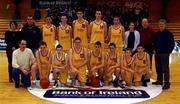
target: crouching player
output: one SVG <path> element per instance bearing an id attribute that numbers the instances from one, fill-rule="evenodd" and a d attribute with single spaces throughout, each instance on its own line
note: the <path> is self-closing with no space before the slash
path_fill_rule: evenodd
<path id="1" fill-rule="evenodd" d="M 151 70 L 150 65 L 150 59 L 148 53 L 144 52 L 144 50 L 143 46 L 141 46 L 139 45 L 137 49 L 137 53 L 133 56 L 134 61 L 133 62 L 135 72 L 134 75 L 134 80 L 135 86 L 140 86 L 141 82 L 142 79 L 143 84 L 142 82 L 143 86 L 147 86 L 147 79 L 151 78 L 150 77 L 151 72 L 150 68 Z"/>
<path id="2" fill-rule="evenodd" d="M 76 84 L 76 80 L 77 78 L 80 83 L 80 86 L 84 86 L 86 82 L 87 78 L 86 80 L 86 76 L 87 60 L 88 62 L 87 55 L 87 49 L 82 47 L 81 42 L 82 42 L 80 38 L 78 37 L 77 36 L 74 40 L 73 46 L 69 51 L 69 56 L 70 70 L 71 80 L 72 78 L 71 86 L 77 85 Z"/>
<path id="3" fill-rule="evenodd" d="M 46 42 L 41 42 L 40 47 L 41 48 L 37 51 L 36 55 L 38 66 L 38 67 L 40 74 L 40 79 L 47 78 L 48 80 L 50 71 L 51 63 L 51 58 L 52 54 L 51 50 L 47 48 L 47 46 Z"/>
<path id="4" fill-rule="evenodd" d="M 104 68 L 105 62 L 105 54 L 106 53 L 102 52 L 101 46 L 101 42 L 97 41 L 94 46 L 95 46 L 94 50 L 91 51 L 88 56 L 90 59 L 89 58 L 89 63 L 88 63 L 90 68 L 89 69 L 90 82 L 93 87 L 93 83 L 94 79 L 96 79 L 102 81 L 103 81 Z"/>
<path id="5" fill-rule="evenodd" d="M 35 86 L 36 82 L 35 80 L 36 76 L 36 73 L 39 68 L 40 79 L 48 79 L 49 77 L 50 70 L 51 64 L 51 56 L 52 52 L 47 48 L 47 46 L 46 42 L 42 41 L 40 44 L 40 48 L 39 49 L 36 53 L 36 64 L 35 64 L 31 67 L 33 67 L 33 70 L 31 70 L 32 78 L 32 83 L 33 85 L 31 86 Z"/>
<path id="6" fill-rule="evenodd" d="M 122 54 L 120 63 L 121 65 L 121 72 L 122 78 L 126 83 L 127 86 L 131 87 L 132 86 L 132 82 L 134 71 L 132 63 L 133 63 L 133 59 L 131 55 L 132 55 L 132 52 L 130 48 L 125 49 L 125 52 Z"/>
<path id="7" fill-rule="evenodd" d="M 110 43 L 109 46 L 109 51 L 107 55 L 106 62 L 107 63 L 106 66 L 104 77 L 104 86 L 109 86 L 111 81 L 113 80 L 113 74 L 115 74 L 116 78 L 114 79 L 119 80 L 120 63 L 120 57 L 118 51 L 116 51 L 116 45 L 114 43 Z"/>
<path id="8" fill-rule="evenodd" d="M 59 87 L 58 86 L 58 80 L 57 82 L 58 78 L 61 85 L 61 87 L 67 86 L 68 70 L 67 66 L 68 60 L 67 54 L 64 52 L 63 51 L 63 47 L 61 45 L 57 45 L 56 47 L 56 51 L 55 52 L 52 56 L 52 65 L 51 65 L 53 72 L 54 80 L 55 80 L 53 88 Z"/>

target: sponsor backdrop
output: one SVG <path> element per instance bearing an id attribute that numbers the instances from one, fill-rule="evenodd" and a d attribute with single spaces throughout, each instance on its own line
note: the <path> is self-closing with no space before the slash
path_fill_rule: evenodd
<path id="1" fill-rule="evenodd" d="M 0 51 L 5 51 L 7 46 L 7 44 L 5 42 L 5 38 L 0 38 Z"/>

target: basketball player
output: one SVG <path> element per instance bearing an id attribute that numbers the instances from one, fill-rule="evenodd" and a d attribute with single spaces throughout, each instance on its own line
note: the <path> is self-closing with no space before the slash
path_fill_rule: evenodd
<path id="1" fill-rule="evenodd" d="M 150 68 L 151 70 L 150 65 L 151 67 L 150 62 L 150 58 L 148 53 L 146 52 L 144 52 L 144 50 L 143 46 L 139 45 L 137 48 L 137 52 L 138 53 L 134 54 L 133 58 L 134 72 L 135 70 L 134 77 L 134 82 L 135 86 L 140 86 L 141 82 L 141 78 L 143 77 L 143 86 L 147 86 L 146 79 L 149 79 L 150 77 L 150 72 L 151 72 Z"/>
<path id="2" fill-rule="evenodd" d="M 83 48 L 81 44 L 81 39 L 78 37 L 77 36 L 74 40 L 74 42 L 73 46 L 70 50 L 69 53 L 70 59 L 69 63 L 70 61 L 70 66 L 71 70 L 70 73 L 72 73 L 72 79 L 73 77 L 72 83 L 74 86 L 74 82 L 77 76 L 78 81 L 80 82 L 80 86 L 84 86 L 86 81 L 86 76 L 87 60 L 88 62 L 87 56 L 87 52 L 86 48 Z"/>
<path id="3" fill-rule="evenodd" d="M 55 52 L 52 56 L 52 66 L 51 66 L 53 71 L 53 75 L 55 80 L 54 85 L 53 87 L 57 87 L 58 85 L 57 78 L 59 78 L 59 81 L 61 85 L 61 87 L 63 87 L 67 85 L 68 71 L 67 67 L 68 59 L 67 54 L 62 51 L 63 49 L 64 48 L 60 45 L 58 45 L 56 46 L 56 50 Z"/>
<path id="4" fill-rule="evenodd" d="M 122 78 L 126 83 L 127 86 L 131 87 L 132 85 L 132 81 L 134 72 L 133 65 L 132 66 L 133 59 L 131 55 L 132 55 L 132 52 L 130 48 L 125 49 L 125 52 L 122 54 L 120 63 L 121 67 L 121 72 Z"/>
<path id="5" fill-rule="evenodd" d="M 104 41 L 105 43 L 104 39 L 106 39 L 107 30 L 107 26 L 106 22 L 101 19 L 102 17 L 102 12 L 100 10 L 96 10 L 95 15 L 95 20 L 90 23 L 88 31 L 88 36 L 90 39 L 90 47 L 93 47 L 94 43 L 98 41 L 102 43 L 104 46 Z"/>
<path id="6" fill-rule="evenodd" d="M 81 38 L 82 42 L 82 46 L 87 48 L 88 42 L 88 35 L 87 37 L 88 29 L 88 21 L 84 19 L 83 18 L 83 11 L 80 9 L 79 8 L 76 14 L 77 16 L 77 20 L 74 20 L 73 23 L 73 32 L 74 38 L 79 37 Z"/>
<path id="7" fill-rule="evenodd" d="M 56 27 L 52 24 L 52 20 L 50 16 L 47 16 L 45 19 L 45 24 L 41 27 L 42 37 L 44 42 L 46 42 L 48 49 L 50 49 L 54 51 L 55 43 Z"/>
<path id="8" fill-rule="evenodd" d="M 50 71 L 51 63 L 50 65 L 51 61 L 51 57 L 52 53 L 50 49 L 48 49 L 46 42 L 42 41 L 40 44 L 40 48 L 39 49 L 36 53 L 37 62 L 37 66 L 39 70 L 40 74 L 40 79 L 42 79 L 47 78 L 48 80 Z"/>
<path id="9" fill-rule="evenodd" d="M 117 78 L 119 76 L 117 76 L 119 73 L 118 73 L 120 69 L 119 66 L 120 68 L 120 59 L 119 54 L 116 50 L 116 45 L 114 43 L 110 43 L 109 46 L 109 51 L 107 55 L 107 60 L 106 64 L 107 62 L 106 66 L 104 80 L 104 85 L 107 86 L 108 86 L 113 79 L 113 74 L 115 74 Z"/>
<path id="10" fill-rule="evenodd" d="M 102 52 L 101 46 L 101 42 L 99 41 L 98 41 L 93 45 L 95 46 L 94 50 L 91 51 L 88 56 L 89 58 L 89 65 L 90 69 L 89 70 L 90 74 L 89 72 L 90 76 L 90 81 L 92 81 L 92 79 L 96 79 L 98 76 L 98 80 L 101 80 L 102 82 L 103 78 L 104 71 L 105 61 L 105 54 L 106 53 Z"/>
<path id="11" fill-rule="evenodd" d="M 110 43 L 115 43 L 117 48 L 119 52 L 122 52 L 123 47 L 124 45 L 123 46 L 124 40 L 124 35 L 125 31 L 124 26 L 121 25 L 120 21 L 120 17 L 118 16 L 114 16 L 113 18 L 113 22 L 114 24 L 109 27 L 108 34 L 108 39 L 106 39 L 110 41 Z"/>
<path id="12" fill-rule="evenodd" d="M 72 45 L 72 38 L 73 40 L 72 34 L 72 30 L 71 26 L 67 24 L 67 16 L 66 15 L 62 15 L 60 19 L 61 19 L 61 22 L 58 28 L 57 29 L 58 38 L 59 44 L 61 44 L 63 47 L 63 51 L 68 52 Z"/>

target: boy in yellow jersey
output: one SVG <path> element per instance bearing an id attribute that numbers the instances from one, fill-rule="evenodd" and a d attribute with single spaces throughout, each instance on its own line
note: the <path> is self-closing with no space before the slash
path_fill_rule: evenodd
<path id="1" fill-rule="evenodd" d="M 88 63 L 90 68 L 89 70 L 90 82 L 92 86 L 93 84 L 94 79 L 97 79 L 97 74 L 98 76 L 98 80 L 101 80 L 102 82 L 103 78 L 104 71 L 105 61 L 105 54 L 106 53 L 102 52 L 101 45 L 101 43 L 102 42 L 98 41 L 93 45 L 95 46 L 94 50 L 91 51 L 88 56 L 89 58 L 89 63 Z"/>
<path id="2" fill-rule="evenodd" d="M 105 43 L 104 39 L 106 39 L 107 31 L 107 26 L 106 22 L 101 19 L 102 18 L 102 14 L 100 10 L 96 10 L 95 15 L 95 20 L 90 23 L 88 31 L 88 36 L 90 39 L 90 48 L 92 49 L 93 46 L 95 42 L 100 41 L 102 44 L 104 49 L 104 41 Z"/>
<path id="3" fill-rule="evenodd" d="M 119 77 L 118 73 L 120 70 L 120 58 L 119 53 L 120 52 L 116 51 L 116 45 L 114 43 L 110 43 L 109 46 L 109 51 L 107 55 L 106 64 L 107 62 L 106 66 L 104 78 L 104 84 L 105 86 L 109 86 L 111 81 L 113 80 L 113 74 L 117 76 L 115 77 Z"/>
<path id="4" fill-rule="evenodd" d="M 45 24 L 41 27 L 42 37 L 43 41 L 46 42 L 48 49 L 50 49 L 54 51 L 55 47 L 55 43 L 56 33 L 56 27 L 52 24 L 52 20 L 50 16 L 47 16 L 45 19 Z"/>
<path id="5" fill-rule="evenodd" d="M 74 39 L 74 43 L 72 48 L 70 49 L 69 53 L 70 71 L 71 69 L 70 73 L 72 74 L 71 78 L 72 76 L 72 83 L 71 83 L 73 87 L 75 85 L 76 77 L 80 83 L 81 86 L 84 86 L 86 82 L 86 76 L 87 60 L 88 62 L 87 55 L 87 51 L 85 47 L 84 49 L 81 45 L 81 41 L 80 37 L 77 37 Z"/>
<path id="6" fill-rule="evenodd" d="M 107 41 L 108 39 L 110 43 L 115 43 L 117 48 L 120 53 L 122 53 L 122 51 L 124 44 L 123 46 L 124 40 L 124 32 L 125 34 L 124 26 L 121 25 L 120 21 L 120 17 L 118 16 L 114 16 L 113 18 L 113 22 L 114 24 L 109 27 Z"/>
<path id="7" fill-rule="evenodd" d="M 133 63 L 133 59 L 131 55 L 132 55 L 132 52 L 130 48 L 125 49 L 125 52 L 122 54 L 120 62 L 121 68 L 121 72 L 122 78 L 126 83 L 127 86 L 131 87 L 132 86 L 132 82 L 134 73 L 134 69 L 132 63 Z"/>
<path id="8" fill-rule="evenodd" d="M 63 49 L 64 48 L 60 45 L 58 45 L 56 46 L 56 50 L 55 52 L 52 56 L 52 65 L 51 65 L 53 72 L 54 80 L 55 78 L 54 86 L 53 86 L 54 88 L 58 86 L 58 83 L 57 78 L 59 78 L 59 81 L 61 85 L 61 87 L 63 87 L 67 85 L 68 71 L 67 67 L 68 59 L 67 54 L 62 51 Z"/>
<path id="9" fill-rule="evenodd" d="M 40 48 L 36 53 L 37 62 L 37 66 L 39 70 L 40 75 L 40 79 L 42 79 L 47 78 L 48 80 L 50 71 L 51 63 L 51 57 L 52 53 L 50 49 L 47 48 L 47 46 L 46 42 L 42 41 L 40 44 Z"/>
<path id="10" fill-rule="evenodd" d="M 141 82 L 141 80 L 142 78 L 143 86 L 147 87 L 145 86 L 147 86 L 146 79 L 149 79 L 150 77 L 151 71 L 150 64 L 150 60 L 149 55 L 146 51 L 145 53 L 144 50 L 143 46 L 139 45 L 137 48 L 137 52 L 133 57 L 134 62 L 133 60 L 134 69 L 135 73 L 134 74 L 134 80 L 135 86 L 140 86 Z"/>
<path id="11" fill-rule="evenodd" d="M 88 21 L 84 19 L 83 18 L 83 11 L 80 9 L 79 8 L 76 14 L 78 18 L 76 19 L 78 20 L 74 20 L 73 23 L 73 34 L 74 38 L 79 37 L 81 38 L 82 42 L 82 46 L 87 48 L 88 44 L 88 35 L 87 37 L 88 29 Z"/>
<path id="12" fill-rule="evenodd" d="M 71 26 L 67 24 L 67 16 L 66 15 L 62 15 L 60 19 L 61 19 L 61 22 L 58 28 L 57 29 L 58 38 L 59 44 L 61 44 L 63 46 L 63 50 L 64 52 L 68 52 L 69 50 L 72 46 L 72 38 L 73 38 L 72 34 L 72 30 Z"/>

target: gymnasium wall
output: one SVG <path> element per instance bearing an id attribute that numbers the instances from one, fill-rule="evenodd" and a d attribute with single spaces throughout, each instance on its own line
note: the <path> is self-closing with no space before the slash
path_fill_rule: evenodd
<path id="1" fill-rule="evenodd" d="M 168 14 L 167 16 L 169 20 L 169 22 L 180 22 L 180 8 L 178 8 L 180 5 L 180 0 L 170 0 L 167 8 L 166 13 Z M 0 19 L 12 19 L 14 12 L 15 7 L 13 3 L 14 0 L 1 0 L 0 7 Z M 153 22 L 157 22 L 160 17 L 160 9 L 161 9 L 160 7 L 159 0 L 149 0 L 149 2 L 150 10 L 149 8 L 150 14 L 150 18 L 152 21 Z M 30 3 L 31 5 L 31 0 L 21 0 L 21 4 L 19 6 L 21 15 L 21 19 L 25 19 L 27 16 L 31 14 L 31 16 L 34 12 L 34 10 L 32 10 L 30 6 L 31 6 Z M 87 0 L 87 3 L 92 5 L 96 4 L 99 0 Z M 40 10 L 42 11 L 42 16 L 45 15 L 46 12 L 44 10 Z"/>

